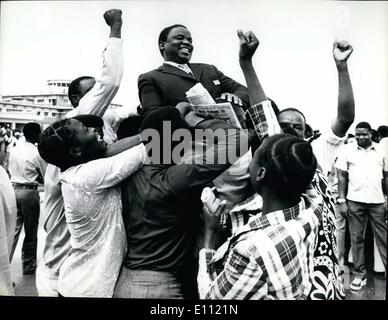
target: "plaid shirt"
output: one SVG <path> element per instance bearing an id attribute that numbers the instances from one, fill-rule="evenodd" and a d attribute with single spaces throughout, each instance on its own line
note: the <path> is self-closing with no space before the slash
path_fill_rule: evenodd
<path id="1" fill-rule="evenodd" d="M 339 267 L 336 255 L 337 251 L 335 235 L 335 211 L 334 207 L 333 196 L 328 186 L 327 177 L 321 172 L 319 164 L 312 183 L 317 192 L 322 196 L 324 203 L 324 207 L 322 215 L 322 221 L 319 226 L 318 236 L 315 244 L 314 259 L 314 270 L 313 285 L 308 298 L 315 300 L 345 299 L 345 292 L 343 282 L 339 273 Z M 265 101 L 250 107 L 246 112 L 248 117 L 253 124 L 256 132 L 261 142 L 268 136 L 271 136 L 282 132 L 269 101 Z"/>
<path id="2" fill-rule="evenodd" d="M 252 123 L 256 133 L 258 136 L 261 143 L 266 137 L 275 135 L 276 134 L 281 134 L 282 130 L 278 122 L 275 114 L 269 100 L 264 101 L 256 104 L 252 106 L 246 111 L 247 117 Z"/>
<path id="3" fill-rule="evenodd" d="M 204 248 L 200 252 L 200 263 L 198 279 L 198 284 L 201 298 L 216 299 L 305 299 L 310 292 L 313 272 L 313 258 L 314 244 L 322 211 L 322 199 L 312 188 L 306 197 L 301 199 L 300 203 L 294 207 L 262 215 L 259 213 L 249 219 L 248 223 L 238 228 L 229 240 L 216 251 Z M 250 202 L 252 206 L 257 206 L 257 200 Z M 231 218 L 239 215 L 232 215 Z"/>

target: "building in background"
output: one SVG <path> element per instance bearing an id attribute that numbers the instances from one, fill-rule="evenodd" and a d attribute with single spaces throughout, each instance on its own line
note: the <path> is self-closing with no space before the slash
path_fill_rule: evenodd
<path id="1" fill-rule="evenodd" d="M 29 122 L 36 122 L 42 125 L 43 129 L 44 129 L 52 122 L 62 119 L 68 111 L 72 109 L 67 93 L 70 82 L 70 80 L 48 80 L 46 85 L 42 92 L 38 94 L 6 95 L 0 97 L 0 127 L 8 127 L 13 130 L 17 130 L 21 131 L 24 125 Z M 118 104 L 111 104 L 110 108 L 114 109 L 122 106 Z"/>

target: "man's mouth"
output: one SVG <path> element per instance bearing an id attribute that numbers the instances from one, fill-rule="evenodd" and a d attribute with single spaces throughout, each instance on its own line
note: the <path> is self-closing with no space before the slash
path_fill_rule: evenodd
<path id="1" fill-rule="evenodd" d="M 187 48 L 188 47 L 184 47 L 179 49 L 181 50 L 180 51 L 184 53 L 190 54 L 191 53 L 191 49 Z"/>

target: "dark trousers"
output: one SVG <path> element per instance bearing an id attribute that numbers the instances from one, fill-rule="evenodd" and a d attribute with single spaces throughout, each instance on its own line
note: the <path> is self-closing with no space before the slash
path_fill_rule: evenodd
<path id="1" fill-rule="evenodd" d="M 10 254 L 10 261 L 11 261 L 19 239 L 20 233 L 24 223 L 25 236 L 22 248 L 22 255 L 23 273 L 35 272 L 36 266 L 37 242 L 37 234 L 39 221 L 40 205 L 39 194 L 38 190 L 19 189 L 15 187 L 15 193 L 17 205 L 17 217 L 16 226 L 13 245 Z"/>
<path id="2" fill-rule="evenodd" d="M 353 256 L 354 270 L 356 277 L 363 278 L 366 276 L 365 257 L 365 233 L 368 219 L 370 220 L 370 224 L 375 238 L 377 247 L 385 268 L 386 268 L 387 244 L 387 233 L 386 214 L 384 204 L 370 204 L 351 201 L 348 201 L 348 206 L 350 213 L 349 224 L 351 239 L 351 248 Z"/>

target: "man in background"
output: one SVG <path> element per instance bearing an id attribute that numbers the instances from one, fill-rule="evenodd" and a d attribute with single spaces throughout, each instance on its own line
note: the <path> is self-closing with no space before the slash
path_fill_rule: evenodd
<path id="1" fill-rule="evenodd" d="M 354 269 L 353 272 L 355 276 L 349 287 L 353 290 L 357 291 L 367 284 L 365 262 L 365 232 L 368 219 L 370 219 L 372 231 L 375 237 L 377 247 L 385 268 L 386 268 L 387 240 L 387 232 L 385 202 L 385 197 L 388 191 L 388 160 L 377 144 L 372 141 L 372 129 L 368 122 L 360 122 L 355 129 L 355 135 L 357 144 L 349 144 L 343 149 L 338 158 L 336 164 L 336 168 L 338 168 L 338 179 L 340 211 L 343 216 L 349 215 L 349 222 Z"/>
<path id="2" fill-rule="evenodd" d="M 23 243 L 22 250 L 23 274 L 28 275 L 35 274 L 36 266 L 37 240 L 37 234 L 39 221 L 40 207 L 40 201 L 38 187 L 39 183 L 43 183 L 43 178 L 45 174 L 47 164 L 39 155 L 36 145 L 42 132 L 39 124 L 30 122 L 26 124 L 23 129 L 23 133 L 25 138 L 25 142 L 21 142 L 11 150 L 9 165 L 9 169 L 13 186 L 15 190 L 17 205 L 17 218 L 15 234 L 13 244 L 10 255 L 11 262 L 16 247 L 23 224 L 24 224 L 25 236 Z"/>

